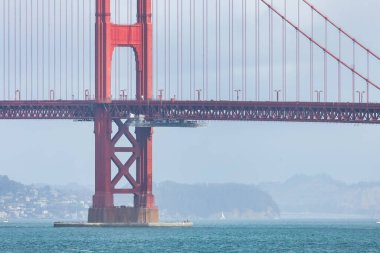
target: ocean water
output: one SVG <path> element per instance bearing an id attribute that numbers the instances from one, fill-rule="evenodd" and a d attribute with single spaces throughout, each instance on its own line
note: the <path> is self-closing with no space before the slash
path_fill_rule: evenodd
<path id="1" fill-rule="evenodd" d="M 40 252 L 380 252 L 380 224 L 376 224 L 375 221 L 314 221 L 274 220 L 276 221 L 244 222 L 217 221 L 195 223 L 193 228 L 53 228 L 51 222 L 37 223 L 16 223 L 12 222 L 0 224 L 0 252 L 19 252 L 26 253 L 31 252 L 35 253 Z"/>

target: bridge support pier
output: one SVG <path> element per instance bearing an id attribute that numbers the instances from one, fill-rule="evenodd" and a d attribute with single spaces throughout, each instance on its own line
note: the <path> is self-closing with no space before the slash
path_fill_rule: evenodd
<path id="1" fill-rule="evenodd" d="M 132 47 L 135 53 L 136 73 L 136 100 L 140 101 L 152 98 L 152 45 L 151 0 L 137 0 L 137 23 L 130 25 L 111 24 L 111 10 L 110 0 L 96 0 L 96 38 L 95 43 L 96 71 L 96 97 L 97 105 L 95 119 L 95 152 L 96 156 L 95 173 L 95 194 L 93 198 L 93 206 L 89 211 L 88 222 L 93 223 L 158 223 L 158 210 L 155 206 L 152 191 L 152 128 L 136 128 L 135 136 L 130 132 L 127 123 L 119 119 L 112 119 L 107 107 L 112 101 L 111 86 L 112 53 L 116 47 Z M 127 208 L 115 207 L 113 198 L 114 194 L 134 194 L 134 207 Z M 116 144 L 125 136 L 132 146 L 121 147 Z M 116 134 L 112 137 L 112 129 L 113 123 L 118 128 Z M 127 154 L 131 154 L 127 161 L 122 160 L 120 156 Z M 114 176 L 112 173 L 112 163 L 118 169 Z M 131 173 L 131 166 L 136 163 L 136 173 Z M 126 179 L 126 183 L 121 181 Z"/>
<path id="2" fill-rule="evenodd" d="M 93 197 L 93 207 L 89 209 L 88 222 L 91 223 L 157 223 L 159 220 L 159 212 L 155 205 L 152 190 L 152 128 L 136 128 L 136 137 L 130 132 L 127 123 L 119 119 L 111 119 L 110 115 L 105 106 L 99 105 L 96 112 L 94 132 L 95 134 L 95 154 L 96 158 L 95 167 L 95 194 Z M 114 206 L 113 194 L 134 194 L 134 207 L 118 207 Z M 125 136 L 132 146 L 122 147 L 118 145 L 119 141 Z M 120 154 L 131 154 L 126 163 L 120 159 Z M 117 132 L 112 136 L 112 123 L 117 126 Z M 116 166 L 117 172 L 112 175 L 112 163 Z M 136 162 L 136 172 L 132 174 L 131 167 Z M 121 184 L 124 177 L 129 184 L 129 186 Z"/>

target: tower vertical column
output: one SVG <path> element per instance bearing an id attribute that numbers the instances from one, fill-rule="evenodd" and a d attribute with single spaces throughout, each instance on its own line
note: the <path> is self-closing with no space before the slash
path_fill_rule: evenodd
<path id="1" fill-rule="evenodd" d="M 151 99 L 153 91 L 152 82 L 152 21 L 152 11 L 151 0 L 137 0 L 137 21 L 141 26 L 141 50 L 140 55 L 137 55 L 137 62 L 138 60 L 137 69 L 137 94 L 139 95 L 137 98 L 138 100 L 143 99 Z"/>
<path id="2" fill-rule="evenodd" d="M 110 34 L 110 4 L 109 0 L 96 0 L 96 37 L 95 41 L 96 47 L 96 72 L 95 70 L 96 76 L 95 80 L 96 84 L 95 88 L 97 107 L 96 107 L 94 128 L 95 140 L 95 194 L 93 197 L 93 207 L 98 208 L 104 208 L 113 207 L 113 197 L 111 185 L 111 174 L 110 153 L 110 143 L 112 128 L 112 122 L 109 114 L 103 104 L 111 102 L 111 76 L 112 52 L 112 48 L 110 44 L 111 39 Z"/>
<path id="3" fill-rule="evenodd" d="M 136 99 L 140 100 L 147 99 L 152 99 L 153 92 L 152 81 L 152 12 L 151 0 L 137 0 L 137 22 L 141 24 L 142 27 L 141 38 L 142 43 L 140 55 L 138 57 L 139 64 L 142 68 L 137 67 L 138 86 L 137 90 L 141 96 Z M 154 197 L 152 191 L 152 140 L 153 128 L 136 128 L 136 138 L 141 147 L 141 155 L 137 161 L 137 180 L 141 187 L 140 194 L 135 195 L 134 207 L 149 208 L 155 208 Z"/>
<path id="4" fill-rule="evenodd" d="M 94 131 L 95 137 L 95 194 L 93 197 L 93 208 L 108 208 L 113 207 L 113 196 L 111 182 L 111 165 L 110 161 L 111 153 L 111 147 L 110 142 L 112 130 L 112 122 L 108 112 L 104 109 L 99 106 L 96 110 Z"/>
<path id="5" fill-rule="evenodd" d="M 96 0 L 96 8 L 95 45 L 95 88 L 95 94 L 97 103 L 111 103 L 111 72 L 112 58 L 113 48 L 111 39 L 111 31 L 112 25 L 110 21 L 110 0 Z"/>
<path id="6" fill-rule="evenodd" d="M 136 128 L 136 140 L 140 145 L 141 149 L 141 153 L 139 158 L 137 159 L 136 164 L 137 171 L 136 176 L 137 181 L 140 186 L 140 192 L 135 195 L 134 204 L 135 207 L 144 208 L 155 208 L 154 196 L 152 190 L 152 140 L 153 128 Z"/>

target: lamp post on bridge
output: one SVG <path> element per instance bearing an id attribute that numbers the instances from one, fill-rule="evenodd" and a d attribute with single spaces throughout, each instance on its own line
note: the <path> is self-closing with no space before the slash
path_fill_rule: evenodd
<path id="1" fill-rule="evenodd" d="M 89 91 L 87 88 L 85 91 L 85 100 L 90 100 L 91 99 L 90 96 Z"/>
<path id="2" fill-rule="evenodd" d="M 359 103 L 363 103 L 363 95 L 367 92 L 365 91 L 356 91 L 356 92 L 358 95 L 359 99 Z"/>
<path id="3" fill-rule="evenodd" d="M 162 101 L 163 97 L 163 93 L 164 89 L 159 89 L 158 92 L 159 90 L 159 95 L 158 96 L 160 101 Z"/>
<path id="4" fill-rule="evenodd" d="M 317 94 L 317 102 L 320 102 L 321 98 L 321 94 L 324 92 L 321 90 L 317 90 L 313 91 Z"/>
<path id="5" fill-rule="evenodd" d="M 126 95 L 126 89 L 122 89 L 124 90 L 120 90 L 120 95 L 119 93 L 120 97 L 120 100 L 124 100 L 122 101 L 127 100 L 127 97 L 129 95 Z"/>
<path id="6" fill-rule="evenodd" d="M 55 91 L 51 89 L 49 95 L 50 100 L 55 100 Z"/>
<path id="7" fill-rule="evenodd" d="M 198 101 L 202 100 L 201 99 L 201 95 L 200 97 L 202 90 L 203 89 L 198 89 L 196 90 L 197 94 Z"/>
<path id="8" fill-rule="evenodd" d="M 237 101 L 239 101 L 239 94 L 241 91 L 241 89 L 235 89 L 234 92 L 236 92 L 237 96 Z"/>
<path id="9" fill-rule="evenodd" d="M 15 100 L 21 100 L 21 92 L 18 88 L 15 92 Z"/>
<path id="10" fill-rule="evenodd" d="M 274 90 L 274 91 L 276 94 L 276 99 L 278 103 L 279 101 L 279 93 L 282 91 L 280 90 Z"/>

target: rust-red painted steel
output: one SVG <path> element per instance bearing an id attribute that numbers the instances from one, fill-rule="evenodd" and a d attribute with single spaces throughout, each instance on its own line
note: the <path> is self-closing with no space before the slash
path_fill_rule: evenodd
<path id="1" fill-rule="evenodd" d="M 380 124 L 380 104 L 374 103 L 339 103 L 283 102 L 248 102 L 236 101 L 232 102 L 226 101 L 113 101 L 112 103 L 100 105 L 94 101 L 0 101 L 0 119 L 57 119 L 80 120 L 95 120 L 96 110 L 101 105 L 109 114 L 111 119 L 126 119 L 133 115 L 144 115 L 146 119 L 155 120 L 195 120 L 218 121 L 277 121 L 300 122 L 318 122 Z"/>
<path id="2" fill-rule="evenodd" d="M 111 92 L 111 79 L 112 57 L 113 52 L 116 47 L 132 47 L 135 54 L 136 72 L 136 100 L 141 101 L 152 98 L 152 34 L 151 11 L 151 0 L 137 0 L 137 23 L 130 25 L 111 24 L 111 15 L 110 0 L 96 0 L 96 7 L 96 74 L 96 102 L 87 109 L 93 110 L 95 125 L 95 151 L 96 155 L 95 170 L 95 194 L 93 198 L 93 208 L 105 208 L 113 206 L 113 193 L 126 194 L 133 193 L 135 198 L 135 207 L 154 208 L 154 198 L 152 194 L 152 129 L 136 129 L 136 140 L 127 127 L 117 119 L 113 118 L 106 105 L 112 103 Z M 119 139 L 124 134 L 132 144 L 134 149 L 117 149 L 115 145 Z M 116 152 L 132 152 L 131 157 L 124 165 L 117 157 Z M 133 189 L 115 189 L 117 185 L 123 177 L 127 179 Z M 118 170 L 117 175 L 111 179 L 111 163 L 114 163 Z M 136 179 L 132 177 L 129 170 L 134 162 L 136 162 Z M 116 123 L 118 130 L 117 134 L 112 138 L 112 119 Z"/>

